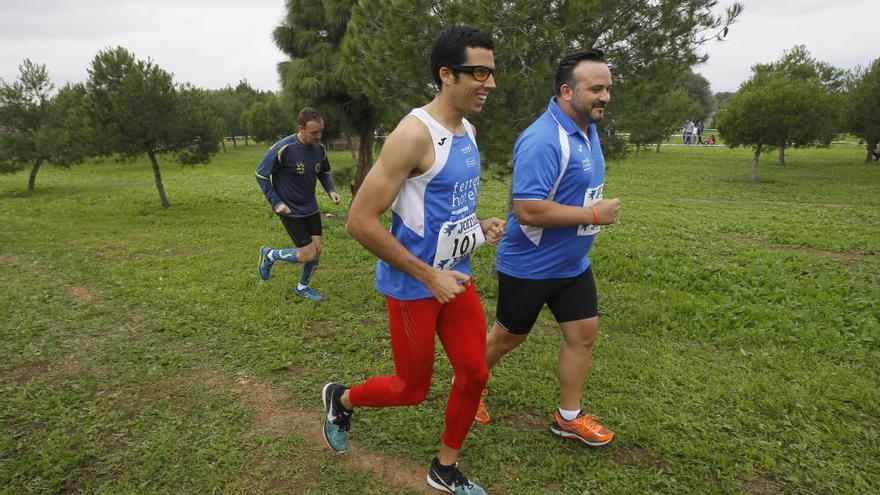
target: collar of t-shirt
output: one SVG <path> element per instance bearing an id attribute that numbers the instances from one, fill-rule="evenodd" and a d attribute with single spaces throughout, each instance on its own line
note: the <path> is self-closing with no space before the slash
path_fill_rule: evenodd
<path id="1" fill-rule="evenodd" d="M 589 138 L 560 107 L 557 101 L 557 96 L 552 96 L 548 106 L 548 110 L 557 123 L 563 128 L 568 135 L 579 134 L 590 150 L 591 150 L 591 144 Z M 591 125 L 588 130 L 593 126 Z"/>

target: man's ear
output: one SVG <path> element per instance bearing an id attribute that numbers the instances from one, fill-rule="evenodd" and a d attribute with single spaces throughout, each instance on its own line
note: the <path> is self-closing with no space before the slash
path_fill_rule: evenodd
<path id="1" fill-rule="evenodd" d="M 565 101 L 571 101 L 572 95 L 572 88 L 566 83 L 564 83 L 560 86 L 559 97 Z"/>
<path id="2" fill-rule="evenodd" d="M 454 84 L 455 78 L 456 76 L 453 70 L 449 68 L 444 66 L 439 69 L 439 75 L 442 83 L 450 85 Z"/>

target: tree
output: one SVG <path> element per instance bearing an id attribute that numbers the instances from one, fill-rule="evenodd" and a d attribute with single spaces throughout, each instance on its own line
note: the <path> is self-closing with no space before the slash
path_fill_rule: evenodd
<path id="1" fill-rule="evenodd" d="M 353 10 L 343 51 L 351 67 L 349 87 L 358 87 L 375 107 L 384 109 L 390 122 L 396 122 L 413 106 L 424 104 L 436 92 L 427 68 L 432 39 L 445 26 L 456 23 L 468 24 L 489 33 L 496 43 L 495 57 L 498 86 L 483 111 L 472 118 L 478 128 L 481 155 L 485 163 L 510 167 L 510 151 L 517 135 L 545 108 L 552 93 L 555 66 L 562 53 L 574 49 L 594 47 L 605 50 L 614 68 L 615 99 L 623 100 L 624 94 L 616 88 L 631 80 L 634 87 L 641 73 L 654 72 L 654 67 L 685 68 L 704 60 L 696 51 L 700 43 L 727 35 L 727 27 L 741 12 L 741 4 L 734 4 L 722 15 L 714 15 L 715 0 L 661 1 L 654 2 L 590 0 L 551 2 L 536 2 L 528 0 L 411 0 L 406 2 L 391 0 L 361 0 Z M 608 129 L 618 128 L 615 118 L 623 118 L 611 102 L 605 124 Z"/>
<path id="2" fill-rule="evenodd" d="M 248 142 L 248 131 L 246 126 L 247 122 L 243 117 L 246 111 L 250 109 L 255 103 L 264 101 L 275 95 L 271 92 L 258 91 L 250 86 L 247 81 L 243 79 L 233 88 L 229 86 L 218 90 L 205 90 L 205 96 L 212 112 L 222 120 L 222 136 L 227 137 L 232 137 L 233 150 L 237 148 L 237 137 L 243 136 L 247 145 Z M 225 139 L 221 139 L 222 150 L 226 151 Z"/>
<path id="3" fill-rule="evenodd" d="M 875 59 L 865 72 L 861 70 L 847 95 L 846 108 L 846 121 L 849 132 L 859 137 L 865 141 L 867 149 L 866 161 L 871 161 L 873 157 L 873 152 L 880 141 L 880 59 Z"/>
<path id="4" fill-rule="evenodd" d="M 834 112 L 834 100 L 817 80 L 792 79 L 781 73 L 757 74 L 741 86 L 738 92 L 730 98 L 718 116 L 718 131 L 730 147 L 752 147 L 755 151 L 752 163 L 752 181 L 757 181 L 757 168 L 759 156 L 765 149 L 790 145 L 798 147 L 811 145 L 827 137 L 827 125 L 822 121 Z"/>
<path id="5" fill-rule="evenodd" d="M 275 44 L 291 59 L 279 64 L 278 68 L 282 81 L 283 93 L 294 112 L 305 106 L 315 107 L 322 115 L 326 124 L 325 133 L 329 138 L 340 131 L 354 134 L 358 137 L 357 170 L 351 193 L 355 194 L 371 166 L 375 130 L 379 121 L 379 112 L 358 89 L 349 85 L 348 73 L 357 69 L 357 64 L 350 65 L 341 55 L 341 47 L 345 39 L 354 0 L 333 0 L 320 2 L 312 0 L 288 0 L 286 17 L 273 33 Z"/>
<path id="6" fill-rule="evenodd" d="M 290 132 L 296 123 L 296 117 L 282 107 L 280 98 L 274 95 L 256 102 L 242 115 L 243 125 L 254 138 L 258 141 L 272 143 Z"/>
<path id="7" fill-rule="evenodd" d="M 226 152 L 225 137 L 233 137 L 233 148 L 237 147 L 235 137 L 242 134 L 242 116 L 246 109 L 244 105 L 236 96 L 232 89 L 228 87 L 220 90 L 208 90 L 205 95 L 208 105 L 211 110 L 222 122 L 222 134 L 221 145 L 224 153 Z"/>
<path id="8" fill-rule="evenodd" d="M 787 78 L 809 82 L 818 83 L 822 89 L 818 97 L 824 100 L 828 97 L 834 101 L 829 110 L 820 121 L 810 125 L 815 131 L 815 139 L 828 144 L 833 137 L 843 126 L 842 118 L 843 114 L 840 110 L 844 104 L 844 96 L 843 92 L 846 80 L 844 71 L 814 58 L 804 45 L 795 45 L 792 49 L 784 51 L 783 55 L 778 61 L 768 64 L 758 64 L 752 68 L 757 78 L 777 74 Z M 790 143 L 779 143 L 777 146 L 779 154 L 778 160 L 780 164 L 785 165 L 785 147 Z M 795 121 L 792 125 L 799 126 Z"/>
<path id="9" fill-rule="evenodd" d="M 45 65 L 34 63 L 26 59 L 19 65 L 20 79 L 10 84 L 0 80 L 0 125 L 4 130 L 0 135 L 0 172 L 14 172 L 30 164 L 31 168 L 27 189 L 30 193 L 34 190 L 38 171 L 45 162 L 64 167 L 82 162 L 88 152 L 88 127 L 85 123 L 85 113 L 82 106 L 84 92 L 81 85 L 66 86 L 52 97 L 53 86 L 49 79 Z"/>
<path id="10" fill-rule="evenodd" d="M 619 126 L 629 132 L 629 142 L 636 145 L 636 155 L 638 156 L 640 146 L 657 143 L 659 152 L 659 143 L 663 142 L 674 132 L 678 129 L 683 121 L 700 113 L 700 104 L 689 96 L 683 88 L 662 92 L 662 86 L 645 82 L 627 92 L 627 98 L 618 103 L 618 109 L 623 115 L 619 120 Z"/>
<path id="11" fill-rule="evenodd" d="M 90 111 L 98 137 L 96 141 L 98 149 L 102 154 L 116 154 L 121 158 L 131 158 L 146 154 L 150 160 L 156 186 L 162 206 L 167 209 L 170 205 L 163 186 L 157 155 L 174 152 L 183 163 L 205 163 L 216 151 L 222 128 L 216 117 L 207 111 L 205 102 L 194 88 L 187 86 L 178 87 L 173 81 L 173 76 L 149 60 L 136 60 L 132 53 L 121 47 L 99 51 L 91 63 L 86 90 Z"/>
<path id="12" fill-rule="evenodd" d="M 700 74 L 694 72 L 689 68 L 683 71 L 680 81 L 680 84 L 690 98 L 699 103 L 699 109 L 690 117 L 696 117 L 705 122 L 714 111 L 716 106 L 713 94 L 711 93 L 710 84 L 708 80 Z"/>

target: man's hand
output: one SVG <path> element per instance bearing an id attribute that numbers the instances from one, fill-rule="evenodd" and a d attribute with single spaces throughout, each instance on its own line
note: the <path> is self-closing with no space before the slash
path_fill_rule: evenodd
<path id="1" fill-rule="evenodd" d="M 618 213 L 621 207 L 619 198 L 614 198 L 612 199 L 603 199 L 592 205 L 598 213 L 599 221 L 598 225 L 607 225 L 615 223 L 617 219 Z"/>
<path id="2" fill-rule="evenodd" d="M 291 215 L 291 211 L 290 209 L 284 202 L 277 204 L 274 209 L 274 213 L 281 215 Z"/>
<path id="3" fill-rule="evenodd" d="M 480 224 L 487 244 L 494 246 L 498 244 L 504 232 L 506 226 L 505 222 L 495 217 L 492 217 L 487 219 L 481 220 Z"/>
<path id="4" fill-rule="evenodd" d="M 341 196 L 335 191 L 329 192 L 329 196 L 334 203 L 334 204 L 339 205 L 341 201 Z"/>
<path id="5" fill-rule="evenodd" d="M 425 281 L 425 284 L 435 299 L 442 304 L 452 301 L 457 295 L 465 291 L 463 284 L 470 283 L 470 276 L 464 274 L 460 272 L 452 270 L 446 271 L 436 270 L 429 280 Z"/>

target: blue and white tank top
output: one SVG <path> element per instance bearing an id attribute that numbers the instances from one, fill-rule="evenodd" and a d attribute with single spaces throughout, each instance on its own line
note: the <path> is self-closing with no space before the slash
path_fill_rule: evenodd
<path id="1" fill-rule="evenodd" d="M 429 130 L 433 144 L 435 158 L 431 167 L 423 174 L 406 180 L 391 206 L 392 218 L 391 234 L 419 259 L 439 270 L 455 270 L 471 275 L 470 254 L 486 241 L 476 215 L 481 163 L 472 127 L 466 119 L 461 119 L 466 132 L 458 137 L 441 125 L 424 110 L 417 107 L 408 115 L 419 119 Z M 377 267 L 375 287 L 379 292 L 399 300 L 412 300 L 432 297 L 430 291 L 414 277 L 379 260 Z"/>

